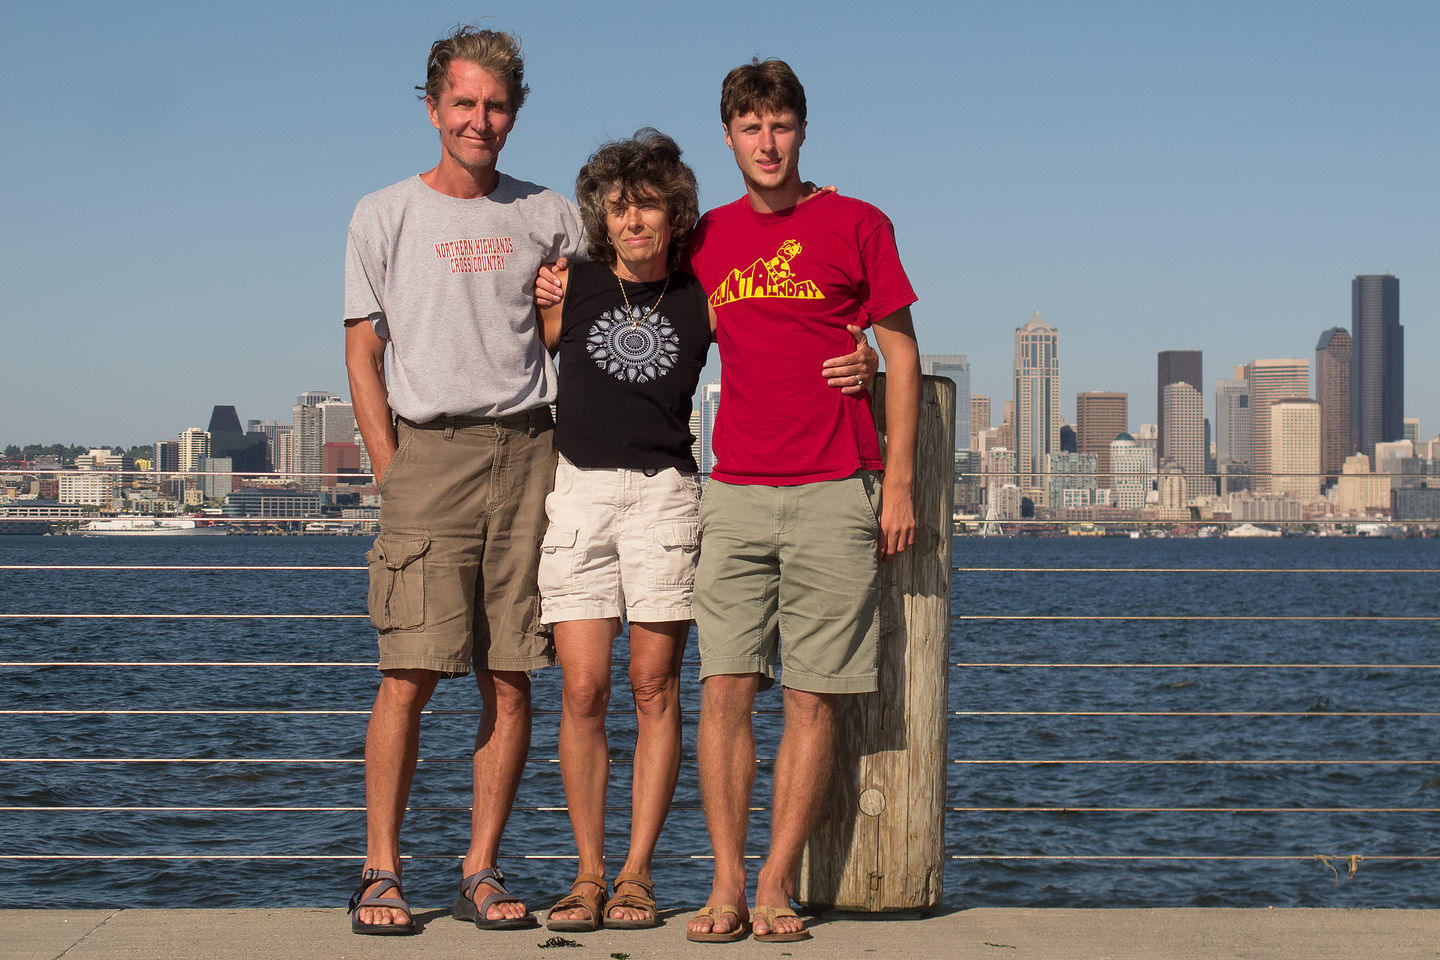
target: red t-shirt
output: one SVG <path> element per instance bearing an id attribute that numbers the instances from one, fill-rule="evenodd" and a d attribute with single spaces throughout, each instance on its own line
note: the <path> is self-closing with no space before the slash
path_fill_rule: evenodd
<path id="1" fill-rule="evenodd" d="M 845 328 L 848 323 L 864 328 L 917 300 L 898 257 L 892 222 L 872 204 L 836 194 L 823 194 L 780 214 L 757 213 L 745 197 L 703 215 L 689 241 L 691 271 L 698 277 L 717 316 L 717 338 L 722 366 L 722 393 L 713 441 L 716 462 L 711 477 L 733 484 L 792 485 L 843 478 L 861 469 L 883 470 L 868 392 L 850 397 L 827 385 L 820 373 L 823 360 L 853 352 L 854 341 Z"/>

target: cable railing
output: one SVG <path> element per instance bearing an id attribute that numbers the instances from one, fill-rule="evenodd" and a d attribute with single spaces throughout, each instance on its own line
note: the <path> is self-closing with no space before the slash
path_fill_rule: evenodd
<path id="1" fill-rule="evenodd" d="M 1439 552 L 1417 544 L 1416 567 L 1389 551 L 1372 563 L 1283 564 L 1272 551 L 1250 567 L 1168 561 L 1146 566 L 1087 550 L 1067 565 L 1038 554 L 954 566 L 946 820 L 952 885 L 970 882 L 971 872 L 1058 863 L 1149 870 L 1184 864 L 1317 864 L 1329 870 L 1440 861 L 1424 819 L 1439 812 L 1436 740 L 1428 694 L 1440 632 Z M 360 727 L 374 683 L 373 634 L 362 612 L 365 566 L 343 563 L 192 563 L 5 563 L 0 570 L 32 584 L 29 607 L 0 609 L 5 660 L 0 660 L 0 743 L 10 744 L 0 759 L 0 863 L 360 862 Z M 543 863 L 560 878 L 574 865 L 555 753 L 557 670 L 535 678 L 535 743 L 514 817 L 528 841 L 505 858 Z M 423 748 L 410 815 L 451 820 L 467 812 L 470 756 L 453 742 Z M 703 863 L 709 855 L 693 775 L 694 663 L 686 660 L 686 770 L 658 860 Z M 133 654 L 110 639 L 110 656 L 95 656 L 102 630 L 136 643 L 132 627 L 183 638 L 185 626 L 226 631 L 219 656 L 175 656 L 184 642 Z M 255 589 L 271 608 L 199 610 L 183 587 L 193 577 L 291 585 Z M 613 798 L 624 795 L 630 762 L 626 707 L 611 705 Z M 173 838 L 155 826 L 119 847 L 101 837 L 116 817 L 186 821 Z M 470 736 L 479 711 L 461 695 L 431 705 L 426 717 Z M 253 655 L 278 629 L 314 635 L 282 657 Z M 152 594 L 163 583 L 170 609 L 89 609 Z M 441 862 L 458 858 L 440 843 L 407 843 L 407 859 Z M 229 850 L 185 819 L 219 816 Z M 773 756 L 760 757 L 756 797 L 762 797 Z M 276 724 L 327 724 L 302 733 L 275 733 Z M 287 849 L 241 849 L 256 834 Z M 778 726 L 780 710 L 757 709 L 757 724 Z M 616 663 L 615 700 L 626 691 L 623 657 Z M 178 722 L 217 724 L 173 738 Z M 287 830 L 286 817 L 325 818 Z M 1302 607 L 1289 594 L 1298 584 L 1306 590 Z M 623 824 L 624 803 L 606 807 Z M 1225 594 L 1202 600 L 1218 581 Z"/>

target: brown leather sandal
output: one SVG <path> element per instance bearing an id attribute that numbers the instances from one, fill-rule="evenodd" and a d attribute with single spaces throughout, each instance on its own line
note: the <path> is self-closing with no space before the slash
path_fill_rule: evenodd
<path id="1" fill-rule="evenodd" d="M 606 907 L 604 925 L 608 929 L 648 929 L 660 926 L 657 907 L 654 898 L 654 886 L 652 881 L 638 874 L 622 872 L 617 877 L 614 883 L 616 895 L 610 899 Z M 612 918 L 608 911 L 617 907 L 649 911 L 649 917 L 638 919 Z M 644 894 L 626 893 L 618 893 L 623 884 L 630 884 L 643 888 Z"/>
<path id="2" fill-rule="evenodd" d="M 549 930 L 560 932 L 591 932 L 599 929 L 602 925 L 608 890 L 606 878 L 597 874 L 581 873 L 572 884 L 570 892 L 551 907 L 550 914 L 558 910 L 566 910 L 577 907 L 582 908 L 589 914 L 588 918 L 577 918 L 548 920 L 546 925 Z M 587 887 L 598 889 L 598 895 L 592 888 L 589 893 L 581 889 Z"/>

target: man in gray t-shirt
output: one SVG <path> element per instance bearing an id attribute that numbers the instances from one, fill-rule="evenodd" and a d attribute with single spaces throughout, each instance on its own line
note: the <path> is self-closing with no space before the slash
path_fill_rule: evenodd
<path id="1" fill-rule="evenodd" d="M 382 494 L 380 533 L 370 553 L 369 614 L 379 633 L 381 681 L 366 734 L 367 856 L 361 882 L 350 902 L 354 933 L 409 934 L 418 931 L 400 888 L 399 832 L 416 764 L 420 715 L 441 677 L 474 673 L 485 704 L 475 745 L 472 833 L 453 914 L 488 929 L 536 925 L 521 899 L 510 895 L 496 866 L 500 840 L 528 753 L 531 708 L 528 670 L 553 663 L 553 647 L 539 625 L 535 577 L 546 497 L 554 477 L 553 430 L 548 405 L 555 398 L 555 371 L 536 330 L 531 287 L 539 264 L 577 253 L 582 236 L 575 205 L 553 191 L 500 174 L 495 165 L 527 92 L 518 42 L 508 34 L 462 27 L 431 47 L 423 95 L 443 149 L 437 167 L 362 198 L 350 223 L 345 272 L 346 361 L 354 409 Z"/>

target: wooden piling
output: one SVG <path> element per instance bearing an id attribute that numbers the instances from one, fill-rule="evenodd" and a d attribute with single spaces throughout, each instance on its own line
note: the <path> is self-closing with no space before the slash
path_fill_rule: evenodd
<path id="1" fill-rule="evenodd" d="M 801 867 L 797 899 L 809 906 L 860 912 L 926 911 L 940 906 L 945 856 L 943 825 L 946 782 L 954 442 L 956 386 L 949 378 L 924 376 L 918 429 L 914 498 L 917 526 L 916 546 L 882 565 L 878 693 L 841 697 L 836 767 L 820 820 L 809 841 Z M 876 379 L 874 411 L 884 441 L 884 375 Z"/>

